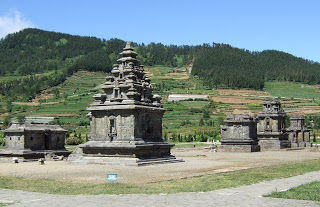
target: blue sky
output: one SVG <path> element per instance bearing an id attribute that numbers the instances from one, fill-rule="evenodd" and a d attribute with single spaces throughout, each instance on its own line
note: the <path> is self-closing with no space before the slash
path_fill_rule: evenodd
<path id="1" fill-rule="evenodd" d="M 110 0 L 46 0 L 0 0 L 0 38 L 9 33 L 14 32 L 26 27 L 35 27 L 40 29 L 84 36 L 94 36 L 107 39 L 114 38 L 141 43 L 160 42 L 167 45 L 171 44 L 182 45 L 195 45 L 212 42 L 229 44 L 235 47 L 247 49 L 253 51 L 261 51 L 267 49 L 273 49 L 287 52 L 299 57 L 320 62 L 320 0 L 203 0 Z"/>

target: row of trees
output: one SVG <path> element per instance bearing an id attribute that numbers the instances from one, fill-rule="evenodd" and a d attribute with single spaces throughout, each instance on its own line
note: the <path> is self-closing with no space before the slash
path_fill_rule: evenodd
<path id="1" fill-rule="evenodd" d="M 207 140 L 212 141 L 220 141 L 221 137 L 219 131 L 220 130 L 215 130 L 211 131 L 205 131 L 207 132 L 201 131 L 196 131 L 192 134 L 187 134 L 183 135 L 174 133 L 169 137 L 167 133 L 164 133 L 164 139 L 167 141 L 172 140 L 170 141 L 177 142 L 206 142 Z"/>
<path id="2" fill-rule="evenodd" d="M 320 64 L 292 56 L 292 55 L 282 52 L 272 50 L 268 50 L 261 52 L 251 52 L 247 50 L 238 49 L 225 44 L 214 44 L 211 46 L 205 43 L 202 47 L 202 49 L 198 52 L 193 65 L 192 74 L 200 76 L 206 85 L 212 88 L 224 87 L 237 88 L 251 88 L 261 90 L 264 86 L 264 82 L 269 80 L 288 81 L 300 82 L 310 84 L 316 84 L 320 83 Z"/>
<path id="3" fill-rule="evenodd" d="M 53 73 L 49 75 L 45 75 L 39 76 L 31 75 L 26 77 L 5 82 L 0 82 L 0 94 L 5 97 L 5 100 L 9 100 L 11 101 L 18 100 L 25 101 L 33 99 L 37 93 L 38 93 L 42 90 L 55 86 L 63 82 L 68 75 L 68 71 L 66 70 L 62 70 L 64 71 L 56 71 Z"/>

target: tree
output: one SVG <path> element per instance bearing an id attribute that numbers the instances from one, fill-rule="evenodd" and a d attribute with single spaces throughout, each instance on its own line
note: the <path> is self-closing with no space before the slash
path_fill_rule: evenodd
<path id="1" fill-rule="evenodd" d="M 10 118 L 10 116 L 6 116 L 3 122 L 3 124 L 5 127 L 9 127 L 10 123 L 11 116 Z"/>
<path id="2" fill-rule="evenodd" d="M 23 124 L 26 120 L 26 117 L 23 115 L 18 115 L 17 118 L 17 120 L 19 124 Z"/>
<path id="3" fill-rule="evenodd" d="M 199 122 L 199 126 L 203 126 L 204 124 L 204 122 L 202 118 L 201 118 Z"/>
<path id="4" fill-rule="evenodd" d="M 12 107 L 13 109 L 12 103 L 13 102 L 9 101 L 5 104 L 7 105 L 6 109 L 7 107 L 7 112 L 10 112 L 8 113 L 12 112 Z"/>
<path id="5" fill-rule="evenodd" d="M 209 119 L 210 118 L 209 111 L 207 110 L 205 110 L 203 114 L 203 119 Z"/>

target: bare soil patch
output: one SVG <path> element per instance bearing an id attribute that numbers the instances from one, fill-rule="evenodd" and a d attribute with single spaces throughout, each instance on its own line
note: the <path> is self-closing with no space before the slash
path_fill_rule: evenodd
<path id="1" fill-rule="evenodd" d="M 177 80 L 185 80 L 189 79 L 189 77 L 187 73 L 185 72 L 181 73 L 169 73 L 165 74 L 165 77 L 169 77 Z M 177 77 L 174 77 L 175 76 Z"/>
<path id="2" fill-rule="evenodd" d="M 48 113 L 46 114 L 40 114 L 32 115 L 36 117 L 37 116 L 42 116 L 40 117 L 44 116 L 47 117 L 45 116 L 50 116 L 48 117 L 53 116 L 81 116 L 79 114 L 75 113 L 51 113 L 53 114 Z"/>
<path id="3" fill-rule="evenodd" d="M 36 96 L 33 100 L 33 102 L 37 102 L 41 99 L 48 99 L 53 97 L 53 94 L 51 93 L 51 89 L 47 89 L 40 92 L 40 93 L 36 95 Z"/>
<path id="4" fill-rule="evenodd" d="M 220 95 L 240 95 L 244 96 L 242 95 L 249 96 L 260 96 L 273 97 L 270 94 L 264 91 L 260 91 L 245 89 L 238 90 L 226 89 L 219 89 L 218 91 Z"/>
<path id="5" fill-rule="evenodd" d="M 13 104 L 20 105 L 37 106 L 41 104 L 40 103 L 36 102 L 13 102 Z M 44 105 L 51 105 L 59 103 L 60 102 L 43 102 L 45 103 L 41 103 Z"/>
<path id="6" fill-rule="evenodd" d="M 219 102 L 231 104 L 261 104 L 263 100 L 264 99 L 258 99 L 246 97 L 240 96 L 212 96 L 211 99 L 216 102 Z"/>
<path id="7" fill-rule="evenodd" d="M 102 183 L 106 182 L 106 177 L 107 173 L 118 173 L 118 182 L 127 183 L 144 183 L 198 176 L 204 175 L 250 168 L 269 166 L 278 164 L 302 161 L 314 159 L 320 159 L 320 153 L 306 150 L 284 151 L 274 151 L 250 153 L 229 153 L 215 152 L 209 149 L 199 148 L 182 148 L 178 149 L 173 149 L 172 152 L 176 157 L 185 161 L 180 163 L 164 164 L 139 167 L 111 165 L 86 165 L 72 164 L 65 161 L 46 161 L 44 165 L 39 165 L 38 162 L 27 162 L 15 164 L 11 163 L 0 163 L 0 176 L 11 176 L 60 180 L 89 183 Z"/>

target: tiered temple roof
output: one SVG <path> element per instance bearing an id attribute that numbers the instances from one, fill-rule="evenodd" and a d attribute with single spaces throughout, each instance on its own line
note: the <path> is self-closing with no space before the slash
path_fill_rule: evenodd
<path id="1" fill-rule="evenodd" d="M 151 84 L 150 79 L 146 74 L 144 70 L 144 66 L 140 64 L 139 60 L 136 58 L 138 54 L 136 53 L 131 45 L 131 42 L 127 42 L 123 52 L 120 53 L 121 57 L 119 60 L 119 64 L 114 64 L 112 72 L 112 76 L 107 76 L 106 81 L 101 88 L 104 90 L 104 94 L 98 94 L 94 95 L 95 101 L 91 106 L 103 105 L 126 104 L 137 104 L 150 105 L 158 107 L 162 107 L 160 102 L 161 96 L 152 94 L 153 89 Z"/>

